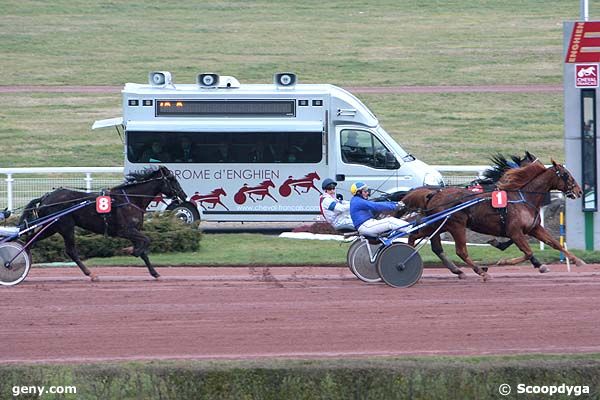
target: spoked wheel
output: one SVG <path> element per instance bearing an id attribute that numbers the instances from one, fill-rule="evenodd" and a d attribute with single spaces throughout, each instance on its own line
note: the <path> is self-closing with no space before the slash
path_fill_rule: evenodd
<path id="1" fill-rule="evenodd" d="M 421 277 L 423 270 L 423 265 L 422 260 L 418 252 L 412 246 L 401 243 L 393 243 L 382 251 L 377 258 L 377 269 L 380 276 L 384 282 L 393 287 L 409 287 L 415 284 Z"/>
<path id="2" fill-rule="evenodd" d="M 7 242 L 5 243 L 0 243 L 0 285 L 8 286 L 17 284 L 24 280 L 30 270 L 31 262 L 31 258 L 29 253 L 20 242 Z"/>
<path id="3" fill-rule="evenodd" d="M 368 283 L 374 283 L 381 282 L 381 278 L 377 270 L 376 262 L 371 262 L 367 246 L 370 246 L 372 254 L 376 252 L 380 245 L 371 245 L 361 241 L 356 241 L 360 244 L 355 249 L 349 262 L 352 272 L 361 280 Z"/>

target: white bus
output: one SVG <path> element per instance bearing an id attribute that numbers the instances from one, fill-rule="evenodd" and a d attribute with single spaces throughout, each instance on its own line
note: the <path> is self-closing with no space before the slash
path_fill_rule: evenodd
<path id="1" fill-rule="evenodd" d="M 436 170 L 409 154 L 388 135 L 372 112 L 357 98 L 345 90 L 329 84 L 297 84 L 293 73 L 275 74 L 273 84 L 240 84 L 236 78 L 209 74 L 198 74 L 197 84 L 174 84 L 170 72 L 150 72 L 148 84 L 127 83 L 123 90 L 123 117 L 97 121 L 92 128 L 115 126 L 124 130 L 125 158 L 125 174 L 158 164 L 165 165 L 174 172 L 190 197 L 185 204 L 169 205 L 190 220 L 201 218 L 208 221 L 314 221 L 320 217 L 319 200 L 322 181 L 328 177 L 338 181 L 338 192 L 349 198 L 351 183 L 363 180 L 370 188 L 389 193 L 405 191 L 424 185 L 443 185 L 442 177 Z M 169 207 L 166 199 L 150 205 L 159 208 Z"/>

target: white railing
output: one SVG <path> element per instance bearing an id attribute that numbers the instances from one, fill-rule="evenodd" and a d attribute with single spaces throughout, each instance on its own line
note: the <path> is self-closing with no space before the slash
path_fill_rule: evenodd
<path id="1" fill-rule="evenodd" d="M 33 198 L 41 195 L 58 187 L 65 187 L 78 188 L 89 192 L 116 185 L 122 182 L 124 167 L 27 167 L 25 168 L 0 168 L 0 176 L 5 176 L 4 183 L 0 183 L 0 209 L 6 207 L 10 210 L 14 210 L 26 204 Z M 471 166 L 451 165 L 435 165 L 434 167 L 443 174 L 447 184 L 454 185 L 465 184 L 476 178 L 490 166 L 482 165 Z"/>
<path id="2" fill-rule="evenodd" d="M 79 188 L 89 192 L 116 185 L 122 182 L 124 167 L 32 167 L 30 168 L 0 168 L 0 175 L 5 175 L 4 184 L 0 186 L 0 205 L 12 210 L 22 206 L 34 197 L 41 195 L 53 189 L 61 186 L 66 187 Z M 25 177 L 16 177 L 21 175 Z"/>

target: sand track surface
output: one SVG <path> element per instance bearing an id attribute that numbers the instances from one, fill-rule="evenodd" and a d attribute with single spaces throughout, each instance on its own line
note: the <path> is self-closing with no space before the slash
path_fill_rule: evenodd
<path id="1" fill-rule="evenodd" d="M 359 281 L 344 267 L 233 267 L 217 268 L 197 267 L 157 268 L 163 277 L 156 282 L 143 267 L 92 268 L 102 279 L 93 284 L 75 268 L 33 268 L 26 280 L 16 287 L 1 287 L 0 362 L 81 362 L 115 360 L 181 359 L 246 359 L 272 357 L 312 358 L 373 356 L 600 352 L 600 265 L 577 266 L 569 273 L 564 265 L 553 265 L 551 273 L 541 275 L 530 266 L 490 268 L 493 279 L 484 283 L 469 269 L 469 279 L 462 281 L 443 269 L 426 269 L 420 283 L 408 289 L 395 289 L 382 284 L 366 284 Z"/>

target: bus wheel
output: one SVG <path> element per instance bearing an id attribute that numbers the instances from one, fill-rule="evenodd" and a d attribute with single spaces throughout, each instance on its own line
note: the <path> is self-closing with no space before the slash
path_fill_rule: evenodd
<path id="1" fill-rule="evenodd" d="M 172 211 L 175 215 L 178 218 L 184 222 L 190 224 L 194 222 L 199 220 L 200 218 L 197 208 L 193 205 L 189 203 L 180 203 L 182 204 L 177 204 L 172 207 L 168 207 L 167 210 Z"/>

